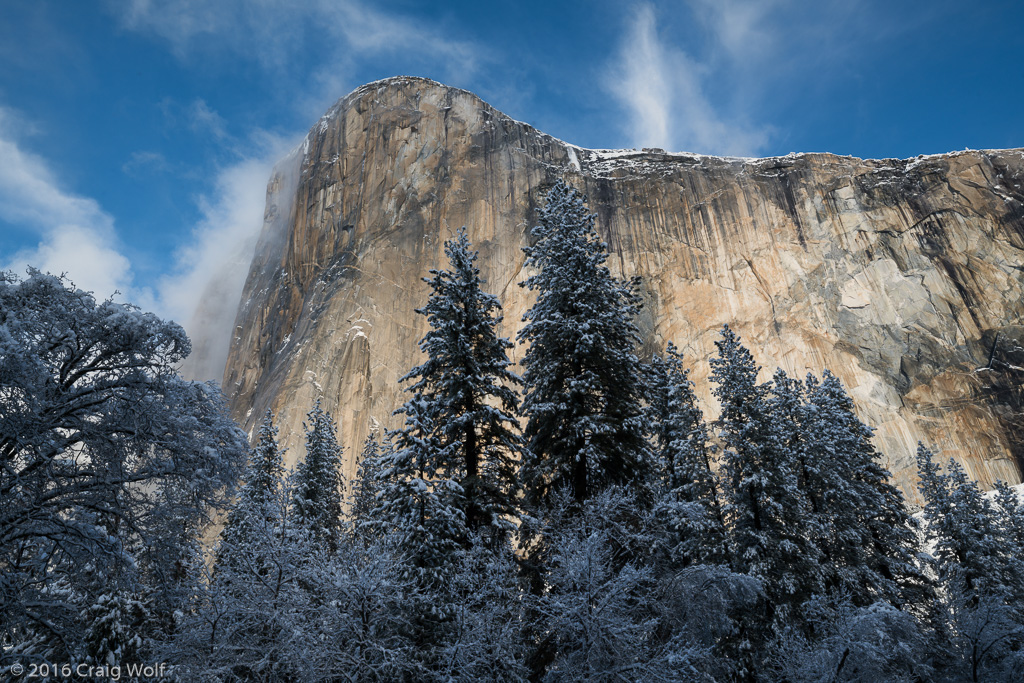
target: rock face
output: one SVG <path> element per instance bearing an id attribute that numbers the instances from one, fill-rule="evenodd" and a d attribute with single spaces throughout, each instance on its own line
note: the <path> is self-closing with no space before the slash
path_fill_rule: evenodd
<path id="1" fill-rule="evenodd" d="M 428 269 L 446 266 L 442 243 L 466 225 L 489 290 L 504 302 L 504 335 L 513 336 L 533 297 L 522 288 L 524 247 L 546 190 L 562 177 L 587 194 L 614 273 L 642 276 L 646 303 L 641 324 L 650 354 L 671 339 L 685 352 L 707 415 L 717 414 L 706 375 L 721 324 L 730 323 L 763 366 L 762 380 L 778 366 L 798 376 L 828 368 L 843 380 L 903 491 L 916 498 L 914 453 L 918 439 L 961 462 L 986 487 L 998 478 L 1018 483 L 1024 456 L 1024 390 L 1024 150 L 971 151 L 906 160 L 867 160 L 815 153 L 763 159 L 738 159 L 644 151 L 595 151 L 574 147 L 503 115 L 470 93 L 422 79 L 398 78 L 365 85 L 339 101 L 311 130 L 302 148 L 280 164 L 269 186 L 266 221 L 242 296 L 223 384 L 237 417 L 250 429 L 268 408 L 275 411 L 292 462 L 302 455 L 303 416 L 318 396 L 341 424 L 348 477 L 370 425 L 397 426 L 390 412 L 404 400 L 399 378 L 422 359 L 417 345 L 427 322 L 413 311 L 426 301 Z"/>

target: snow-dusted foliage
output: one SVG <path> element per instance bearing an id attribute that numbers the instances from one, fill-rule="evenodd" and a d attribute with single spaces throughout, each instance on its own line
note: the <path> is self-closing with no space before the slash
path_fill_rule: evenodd
<path id="1" fill-rule="evenodd" d="M 962 583 L 965 593 L 978 596 L 1002 592 L 1007 588 L 1006 563 L 1003 558 L 1005 544 L 996 522 L 992 505 L 954 459 L 949 461 L 946 474 L 941 473 L 930 450 L 919 443 L 917 457 L 920 479 L 919 488 L 925 500 L 924 514 L 927 524 L 928 538 L 934 543 L 939 579 L 942 584 Z"/>
<path id="2" fill-rule="evenodd" d="M 656 357 L 651 361 L 651 387 L 648 393 L 650 422 L 660 466 L 661 493 L 657 510 L 669 535 L 666 547 L 673 561 L 683 566 L 691 564 L 728 564 L 730 555 L 721 503 L 720 488 L 707 427 L 680 355 L 675 346 L 669 341 L 664 358 Z"/>
<path id="3" fill-rule="evenodd" d="M 279 503 L 280 488 L 284 474 L 283 454 L 276 441 L 277 429 L 273 424 L 273 415 L 268 411 L 258 431 L 256 446 L 250 450 L 249 460 L 243 475 L 243 482 L 237 498 L 229 511 L 221 536 L 221 549 L 217 556 L 218 565 L 231 561 L 230 554 L 235 550 L 248 548 L 256 536 L 266 531 L 267 525 L 274 526 L 279 524 L 283 511 Z"/>
<path id="4" fill-rule="evenodd" d="M 458 551 L 468 542 L 469 533 L 465 517 L 465 494 L 463 488 L 443 466 L 451 462 L 453 445 L 441 446 L 429 404 L 422 397 L 414 396 L 398 412 L 405 415 L 406 426 L 392 435 L 393 450 L 382 458 L 376 508 L 369 513 L 380 535 L 392 535 L 410 559 L 404 573 L 426 588 L 437 589 L 448 587 Z"/>
<path id="5" fill-rule="evenodd" d="M 513 528 L 518 506 L 517 468 L 523 454 L 517 419 L 518 397 L 513 388 L 522 382 L 511 370 L 507 352 L 513 344 L 495 333 L 501 319 L 498 298 L 483 291 L 479 270 L 475 265 L 477 253 L 471 251 L 464 227 L 454 239 L 444 243 L 451 270 L 431 270 L 432 277 L 425 279 L 432 289 L 427 304 L 417 312 L 427 317 L 430 329 L 419 344 L 428 359 L 402 378 L 415 381 L 407 390 L 420 398 L 428 411 L 438 448 L 434 457 L 446 456 L 435 464 L 435 469 L 458 483 L 462 490 L 463 511 L 468 528 L 474 531 L 484 528 L 504 538 Z"/>
<path id="6" fill-rule="evenodd" d="M 669 343 L 664 356 L 639 363 L 635 284 L 615 279 L 579 194 L 560 182 L 551 191 L 526 259 L 537 298 L 523 329 L 526 399 L 518 416 L 508 341 L 497 337 L 498 301 L 484 291 L 464 230 L 445 245 L 450 269 L 431 271 L 423 363 L 411 371 L 402 429 L 367 439 L 350 489 L 340 478 L 341 455 L 334 420 L 317 404 L 306 417 L 306 458 L 287 473 L 269 412 L 249 450 L 214 387 L 181 381 L 173 369 L 189 350 L 181 328 L 127 306 L 97 301 L 53 276 L 0 277 L 0 674 L 41 661 L 99 667 L 164 662 L 181 681 L 862 681 L 1016 681 L 1024 679 L 1024 511 L 1017 493 L 1001 481 L 987 497 L 954 461 L 942 473 L 924 446 L 918 453 L 926 546 L 841 382 L 829 372 L 800 381 L 780 371 L 760 384 L 754 358 L 726 326 L 709 374 L 721 414 L 707 423 L 679 352 Z M 527 449 L 516 430 L 518 418 L 526 418 Z M 224 520 L 214 543 L 209 520 Z"/>
<path id="7" fill-rule="evenodd" d="M 805 618 L 814 636 L 809 638 L 801 629 L 787 629 L 771 645 L 770 666 L 766 680 L 790 683 L 816 683 L 821 681 L 871 683 L 884 681 L 894 683 L 933 680 L 936 672 L 929 665 L 927 653 L 927 635 L 921 624 L 910 614 L 884 602 L 858 608 L 847 596 L 841 594 L 828 597 L 817 596 L 804 605 Z"/>
<path id="8" fill-rule="evenodd" d="M 529 502 L 543 503 L 553 489 L 568 487 L 578 503 L 610 484 L 645 485 L 653 465 L 644 434 L 642 402 L 645 376 L 636 352 L 641 338 L 633 319 L 641 306 L 636 281 L 624 282 L 614 277 L 606 265 L 607 248 L 594 230 L 594 215 L 588 213 L 581 194 L 560 180 L 548 192 L 539 225 L 532 230 L 537 244 L 524 248 L 527 267 L 537 271 L 520 284 L 537 293 L 537 300 L 525 315 L 518 339 L 529 346 L 523 361 L 526 391 L 521 410 L 527 419 L 528 454 L 522 472 Z"/>
<path id="9" fill-rule="evenodd" d="M 136 597 L 124 592 L 102 593 L 91 606 L 82 611 L 81 620 L 87 627 L 81 658 L 85 663 L 101 667 L 109 667 L 142 661 L 140 654 L 144 646 L 143 634 L 150 619 L 146 605 Z"/>
<path id="10" fill-rule="evenodd" d="M 373 430 L 368 436 L 361 451 L 355 479 L 351 482 L 351 492 L 348 502 L 349 506 L 347 520 L 348 532 L 351 537 L 366 538 L 374 534 L 372 513 L 377 504 L 377 498 L 380 488 L 380 474 L 383 458 L 390 452 L 386 450 L 388 445 L 381 443 L 379 430 Z"/>
<path id="11" fill-rule="evenodd" d="M 553 681 L 580 680 L 608 681 L 631 680 L 679 681 L 715 680 L 735 672 L 733 666 L 717 657 L 717 647 L 737 631 L 736 616 L 753 607 L 760 595 L 760 582 L 748 576 L 737 575 L 722 567 L 696 564 L 680 570 L 661 563 L 651 551 L 651 538 L 658 533 L 657 523 L 632 492 L 611 487 L 595 495 L 581 507 L 563 493 L 554 496 L 549 534 L 552 538 L 544 593 L 537 598 L 534 616 L 537 653 L 533 658 L 534 665 L 544 663 L 543 672 L 535 667 L 535 678 Z"/>
<path id="12" fill-rule="evenodd" d="M 148 587 L 149 609 L 157 621 L 165 621 L 186 597 L 189 581 L 183 565 L 211 509 L 224 504 L 246 455 L 244 435 L 228 417 L 220 393 L 214 386 L 182 381 L 174 370 L 191 348 L 181 327 L 125 304 L 97 300 L 60 278 L 33 271 L 23 281 L 9 274 L 0 275 L 0 605 L 0 643 L 7 656 L 17 651 L 26 663 L 29 653 L 40 658 L 71 658 L 84 633 L 79 615 L 103 604 L 100 597 L 134 589 L 140 581 Z"/>
<path id="13" fill-rule="evenodd" d="M 176 666 L 177 674 L 187 680 L 303 680 L 309 648 L 320 636 L 320 626 L 315 620 L 315 606 L 323 599 L 326 568 L 331 554 L 298 513 L 294 483 L 286 479 L 278 484 L 273 494 L 264 497 L 262 510 L 252 509 L 249 497 L 241 499 L 233 510 L 236 519 L 247 519 L 247 533 L 245 539 L 234 533 L 225 533 L 213 551 L 219 560 L 210 573 L 203 557 L 196 557 L 191 570 L 202 577 L 188 611 L 172 642 L 163 652 Z"/>
<path id="14" fill-rule="evenodd" d="M 802 489 L 808 499 L 815 541 L 823 554 L 823 580 L 826 591 L 847 595 L 856 606 L 865 607 L 884 599 L 893 605 L 919 608 L 934 598 L 917 558 L 918 527 L 906 508 L 902 493 L 889 482 L 890 474 L 880 463 L 880 455 L 871 442 L 872 431 L 855 416 L 853 403 L 837 378 L 826 370 L 820 380 L 809 374 L 805 382 L 806 400 L 800 411 L 801 430 L 805 436 L 799 452 L 799 475 Z"/>
<path id="15" fill-rule="evenodd" d="M 950 460 L 945 474 L 940 471 L 930 450 L 919 443 L 917 457 L 928 537 L 934 546 L 934 563 L 939 585 L 938 599 L 931 613 L 935 636 L 934 649 L 938 665 L 944 674 L 939 680 L 1014 681 L 1024 676 L 1024 597 L 1021 593 L 1021 566 L 1017 536 L 1019 506 L 1012 491 L 1002 486 L 993 502 L 985 497 L 956 461 Z"/>
<path id="16" fill-rule="evenodd" d="M 306 456 L 299 464 L 294 475 L 294 503 L 297 521 L 320 542 L 332 549 L 336 548 L 342 523 L 341 518 L 344 483 L 341 477 L 342 451 L 337 439 L 337 432 L 334 421 L 330 414 L 323 411 L 319 399 L 309 413 L 304 424 Z"/>
<path id="17" fill-rule="evenodd" d="M 711 359 L 713 390 L 723 409 L 716 424 L 723 447 L 725 515 L 732 541 L 734 569 L 755 576 L 764 582 L 768 605 L 767 616 L 778 626 L 796 618 L 799 604 L 822 591 L 821 574 L 822 552 L 813 542 L 809 504 L 799 485 L 797 471 L 800 434 L 796 413 L 801 399 L 802 385 L 779 371 L 769 384 L 756 384 L 758 370 L 749 351 L 741 345 L 738 337 L 726 325 L 717 344 L 719 357 Z"/>

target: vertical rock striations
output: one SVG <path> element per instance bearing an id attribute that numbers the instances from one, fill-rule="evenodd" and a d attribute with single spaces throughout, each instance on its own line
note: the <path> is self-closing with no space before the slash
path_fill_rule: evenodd
<path id="1" fill-rule="evenodd" d="M 560 176 L 585 192 L 610 251 L 613 271 L 642 276 L 646 304 L 642 325 L 651 352 L 673 339 L 693 366 L 698 392 L 713 414 L 706 365 L 722 322 L 734 326 L 769 373 L 776 365 L 799 376 L 829 368 L 845 383 L 865 421 L 877 427 L 876 440 L 903 490 L 915 497 L 913 452 L 919 439 L 956 458 L 986 487 L 998 478 L 1018 483 L 1024 455 L 1024 390 L 1024 150 L 972 151 L 906 160 L 863 160 L 824 153 L 746 160 L 639 151 L 595 151 L 573 147 L 503 115 L 470 93 L 418 78 L 397 78 L 364 85 L 333 106 L 271 180 L 265 224 L 241 301 L 223 384 L 237 416 L 250 429 L 267 408 L 275 410 L 293 461 L 300 453 L 302 417 L 318 396 L 337 417 L 347 446 L 345 475 L 354 475 L 353 457 L 374 421 L 391 426 L 391 410 L 401 403 L 399 378 L 421 360 L 417 345 L 426 324 L 414 311 L 428 295 L 422 276 L 444 264 L 443 243 L 465 224 L 488 285 L 505 305 L 504 335 L 513 336 L 531 297 L 516 284 L 524 278 L 522 253 L 544 192 Z"/>

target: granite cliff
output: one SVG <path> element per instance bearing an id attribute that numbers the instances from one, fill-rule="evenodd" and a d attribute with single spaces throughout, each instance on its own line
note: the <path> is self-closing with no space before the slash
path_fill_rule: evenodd
<path id="1" fill-rule="evenodd" d="M 395 425 L 390 411 L 404 400 L 398 379 L 421 359 L 417 343 L 427 328 L 414 309 L 425 303 L 427 270 L 445 265 L 443 243 L 465 224 L 491 291 L 504 302 L 505 336 L 513 336 L 532 298 L 523 288 L 523 253 L 544 192 L 559 177 L 585 192 L 616 273 L 643 277 L 645 353 L 673 340 L 686 355 L 707 414 L 716 412 L 705 377 L 722 323 L 735 327 L 769 376 L 777 365 L 799 376 L 829 368 L 845 383 L 903 491 L 914 497 L 914 451 L 918 439 L 959 460 L 985 486 L 999 478 L 1018 483 L 1024 459 L 1024 150 L 970 151 L 904 160 L 864 160 L 818 153 L 761 159 L 723 158 L 652 150 L 587 150 L 559 141 L 495 110 L 471 93 L 419 78 L 394 78 L 363 86 L 336 103 L 309 133 L 302 147 L 277 167 L 268 189 L 266 219 L 241 299 L 223 383 L 236 417 L 250 429 L 268 408 L 275 410 L 291 462 L 301 454 L 303 416 L 318 396 L 340 422 L 348 476 L 371 424 Z"/>

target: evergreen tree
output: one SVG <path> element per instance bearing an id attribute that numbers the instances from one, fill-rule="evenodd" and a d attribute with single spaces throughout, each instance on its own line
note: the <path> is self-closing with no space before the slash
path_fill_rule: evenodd
<path id="1" fill-rule="evenodd" d="M 338 443 L 335 424 L 330 414 L 322 411 L 319 398 L 307 417 L 308 422 L 304 423 L 306 456 L 297 468 L 294 477 L 294 495 L 293 502 L 299 524 L 319 541 L 326 544 L 331 550 L 336 549 L 341 523 L 343 485 L 341 474 L 341 449 Z"/>
<path id="2" fill-rule="evenodd" d="M 851 400 L 836 377 L 826 370 L 821 381 L 809 374 L 805 383 L 807 402 L 802 411 L 801 429 L 805 437 L 799 456 L 801 485 L 810 505 L 816 543 L 823 554 L 824 581 L 826 589 L 847 595 L 855 606 L 867 606 L 882 598 L 895 606 L 918 605 L 932 599 L 930 587 L 917 562 L 917 525 L 906 509 L 902 493 L 890 483 L 890 474 L 879 462 L 879 455 L 871 442 L 872 431 L 856 417 Z"/>
<path id="3" fill-rule="evenodd" d="M 920 479 L 919 488 L 925 500 L 924 514 L 927 524 L 928 536 L 935 544 L 940 579 L 943 583 L 962 582 L 967 593 L 975 596 L 998 593 L 1005 590 L 1005 564 L 1002 559 L 1001 534 L 995 522 L 991 504 L 982 494 L 974 481 L 969 479 L 960 464 L 950 459 L 947 474 L 941 474 L 930 450 L 919 443 L 917 455 Z"/>
<path id="4" fill-rule="evenodd" d="M 506 352 L 513 344 L 495 334 L 501 319 L 498 298 L 482 291 L 479 269 L 474 265 L 478 254 L 472 251 L 464 228 L 444 245 L 451 270 L 430 270 L 432 277 L 426 280 L 432 291 L 427 304 L 417 312 L 427 317 L 431 328 L 419 344 L 428 359 L 402 378 L 416 381 L 407 390 L 421 398 L 430 411 L 430 420 L 436 431 L 437 450 L 434 457 L 445 454 L 446 460 L 435 463 L 434 468 L 458 482 L 462 489 L 466 523 L 472 532 L 487 527 L 505 537 L 513 528 L 518 490 L 516 471 L 523 449 L 515 416 L 518 402 L 514 387 L 522 381 L 509 368 L 511 363 Z"/>
<path id="5" fill-rule="evenodd" d="M 1005 536 L 994 506 L 985 497 L 956 461 L 950 460 L 945 474 L 941 473 L 930 450 L 919 443 L 917 457 L 920 479 L 919 488 L 925 500 L 924 514 L 929 539 L 934 545 L 935 564 L 940 584 L 939 600 L 931 615 L 935 634 L 934 653 L 948 680 L 995 681 L 1019 680 L 1024 671 L 1024 621 L 1018 597 L 1014 595 L 1016 566 L 1006 555 L 1007 546 L 1013 543 Z"/>
<path id="6" fill-rule="evenodd" d="M 537 301 L 524 317 L 526 324 L 518 334 L 521 343 L 530 343 L 523 361 L 526 390 L 522 410 L 528 420 L 525 430 L 529 451 L 523 470 L 528 499 L 533 503 L 544 503 L 553 489 L 569 488 L 578 504 L 609 484 L 622 483 L 643 487 L 652 469 L 642 423 L 641 401 L 644 388 L 644 371 L 635 353 L 641 337 L 633 320 L 642 303 L 636 293 L 637 281 L 623 282 L 613 276 L 606 265 L 607 249 L 594 230 L 594 216 L 587 213 L 582 196 L 561 180 L 549 191 L 541 216 L 541 225 L 533 229 L 536 245 L 524 248 L 527 266 L 538 270 L 520 285 L 537 292 Z"/>
<path id="7" fill-rule="evenodd" d="M 725 498 L 724 512 L 732 536 L 734 570 L 752 575 L 764 581 L 769 613 L 777 628 L 797 618 L 799 605 L 820 590 L 820 552 L 812 542 L 808 506 L 798 486 L 796 454 L 800 438 L 796 413 L 800 400 L 801 384 L 778 371 L 770 385 L 757 385 L 756 380 L 758 369 L 748 351 L 729 327 L 725 326 L 717 346 L 720 354 L 711 360 L 714 393 L 721 403 L 722 413 L 716 424 L 724 446 Z"/>
<path id="8" fill-rule="evenodd" d="M 88 608 L 82 611 L 81 621 L 85 626 L 84 649 L 80 654 L 86 663 L 98 667 L 112 667 L 139 663 L 145 640 L 139 633 L 150 618 L 145 604 L 133 595 L 120 592 L 104 593 Z"/>
<path id="9" fill-rule="evenodd" d="M 456 554 L 467 543 L 468 535 L 464 511 L 466 507 L 464 490 L 450 473 L 439 466 L 446 463 L 454 446 L 442 447 L 439 441 L 437 425 L 433 421 L 434 410 L 421 396 L 414 396 L 395 412 L 405 416 L 405 428 L 391 434 L 394 450 L 381 458 L 380 487 L 376 506 L 370 514 L 381 535 L 387 534 L 396 537 L 396 544 L 409 556 L 408 576 L 422 586 L 432 589 L 443 588 L 450 580 Z"/>
<path id="10" fill-rule="evenodd" d="M 274 525 L 279 521 L 280 513 L 276 504 L 284 473 L 283 454 L 276 441 L 278 430 L 273 424 L 273 416 L 269 409 L 259 428 L 256 446 L 250 450 L 249 460 L 243 475 L 243 483 L 237 499 L 229 512 L 221 534 L 222 552 L 218 554 L 218 564 L 228 561 L 232 551 L 245 548 L 251 545 L 254 535 L 259 534 L 268 523 Z"/>
<path id="11" fill-rule="evenodd" d="M 712 449 L 702 411 L 697 405 L 692 383 L 682 365 L 682 358 L 673 343 L 669 341 L 664 358 L 656 357 L 651 361 L 650 422 L 652 426 L 657 459 L 660 465 L 663 494 L 659 512 L 670 532 L 670 553 L 675 561 L 685 565 L 696 563 L 726 564 L 729 556 L 717 476 L 712 466 Z"/>
<path id="12" fill-rule="evenodd" d="M 373 512 L 377 505 L 377 496 L 380 490 L 380 475 L 383 459 L 387 453 L 380 442 L 378 430 L 374 429 L 368 436 L 363 446 L 355 479 L 352 484 L 351 495 L 349 501 L 349 520 L 350 532 L 353 536 L 363 538 L 373 535 Z"/>
<path id="13" fill-rule="evenodd" d="M 262 510 L 250 505 L 251 497 L 240 498 L 235 518 L 247 520 L 245 541 L 233 533 L 224 534 L 217 549 L 218 562 L 212 574 L 198 584 L 189 613 L 185 614 L 174 636 L 173 649 L 164 659 L 174 661 L 180 680 L 260 680 L 271 681 L 324 680 L 302 670 L 317 660 L 312 651 L 326 638 L 319 612 L 334 589 L 328 561 L 333 554 L 321 533 L 309 526 L 309 519 L 299 518 L 293 475 L 284 479 L 277 490 L 263 498 Z M 201 576 L 208 571 L 202 557 L 197 557 L 191 570 Z M 272 429 L 263 433 L 272 439 Z"/>
<path id="14" fill-rule="evenodd" d="M 996 494 L 993 507 L 995 514 L 995 520 L 999 530 L 1006 569 L 1006 584 L 1012 598 L 1024 608 L 1024 506 L 1021 505 L 1018 493 L 1004 481 L 998 480 L 995 485 Z"/>

